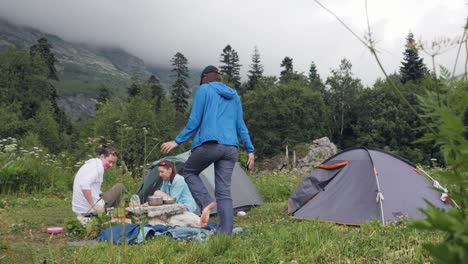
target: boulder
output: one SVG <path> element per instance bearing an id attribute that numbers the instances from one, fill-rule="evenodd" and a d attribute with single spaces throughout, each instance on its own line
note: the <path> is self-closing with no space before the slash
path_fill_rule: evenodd
<path id="1" fill-rule="evenodd" d="M 337 148 L 335 144 L 331 142 L 328 137 L 323 137 L 312 141 L 314 142 L 309 146 L 309 150 L 308 154 L 304 157 L 298 160 L 296 167 L 297 168 L 302 171 L 307 171 L 314 167 L 318 166 L 320 164 L 325 160 L 337 153 Z"/>

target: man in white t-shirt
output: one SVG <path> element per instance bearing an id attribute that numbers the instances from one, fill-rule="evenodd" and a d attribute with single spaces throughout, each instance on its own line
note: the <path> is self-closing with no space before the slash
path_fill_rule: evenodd
<path id="1" fill-rule="evenodd" d="M 85 214 L 100 212 L 104 212 L 106 208 L 118 206 L 122 197 L 126 190 L 124 186 L 119 183 L 115 184 L 112 188 L 104 193 L 101 192 L 101 187 L 103 180 L 104 171 L 112 167 L 116 163 L 118 154 L 114 148 L 108 145 L 103 145 L 98 158 L 94 158 L 87 161 L 82 166 L 77 173 L 74 180 L 73 190 L 72 207 L 73 212 L 78 216 Z"/>

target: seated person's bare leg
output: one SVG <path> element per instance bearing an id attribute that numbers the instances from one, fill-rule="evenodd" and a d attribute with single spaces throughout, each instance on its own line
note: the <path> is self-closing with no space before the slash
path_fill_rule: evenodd
<path id="1" fill-rule="evenodd" d="M 215 208 L 216 207 L 216 203 L 214 202 L 212 202 L 202 210 L 201 219 L 201 227 L 206 227 L 209 221 L 210 215 L 211 210 Z"/>

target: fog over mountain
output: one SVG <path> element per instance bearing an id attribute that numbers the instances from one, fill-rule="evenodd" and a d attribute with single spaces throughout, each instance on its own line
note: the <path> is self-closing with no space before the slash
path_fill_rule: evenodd
<path id="1" fill-rule="evenodd" d="M 287 2 L 276 0 L 239 1 L 229 0 L 202 0 L 198 1 L 182 0 L 160 1 L 144 0 L 140 1 L 110 0 L 93 1 L 89 0 L 76 1 L 68 0 L 0 0 L 0 16 L 13 22 L 34 27 L 73 42 L 81 42 L 101 46 L 118 47 L 144 60 L 146 64 L 159 65 L 170 65 L 170 60 L 176 52 L 181 52 L 188 58 L 191 68 L 198 70 L 207 64 L 219 65 L 219 56 L 226 44 L 230 44 L 240 55 L 244 79 L 254 47 L 258 46 L 266 75 L 279 75 L 281 60 L 286 56 L 293 57 L 295 71 L 307 72 L 311 62 L 315 62 L 322 77 L 328 76 L 331 68 L 337 68 L 342 58 L 346 57 L 352 62 L 355 75 L 369 85 L 382 75 L 370 53 L 332 16 L 313 1 L 300 0 Z M 467 14 L 466 2 L 461 0 L 372 1 L 367 1 L 370 23 L 383 64 L 389 72 L 398 71 L 407 34 L 412 31 L 416 38 L 429 42 L 440 37 L 454 38 L 461 35 Z M 325 0 L 321 2 L 333 11 L 360 36 L 364 36 L 367 29 L 364 0 Z M 453 69 L 457 48 L 453 48 L 437 58 L 436 63 Z M 430 65 L 430 57 L 424 56 L 426 64 Z M 458 68 L 462 70 L 462 59 Z"/>

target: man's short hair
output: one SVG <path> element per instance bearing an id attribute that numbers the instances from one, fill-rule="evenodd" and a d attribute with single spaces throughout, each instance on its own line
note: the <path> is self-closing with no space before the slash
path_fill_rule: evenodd
<path id="1" fill-rule="evenodd" d="M 111 155 L 118 157 L 118 153 L 114 147 L 106 144 L 102 144 L 101 149 L 98 156 L 103 155 L 106 157 L 110 156 Z"/>

